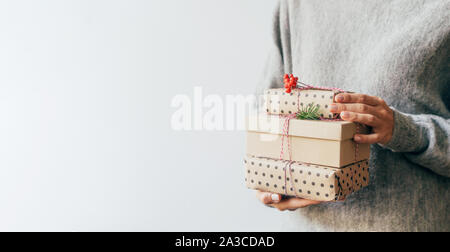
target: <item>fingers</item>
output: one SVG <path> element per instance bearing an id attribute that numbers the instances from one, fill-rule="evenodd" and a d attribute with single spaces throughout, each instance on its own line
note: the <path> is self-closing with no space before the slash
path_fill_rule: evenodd
<path id="1" fill-rule="evenodd" d="M 363 144 L 367 143 L 368 144 L 373 144 L 377 143 L 382 142 L 382 138 L 380 134 L 378 134 L 362 135 L 358 134 L 357 136 L 356 134 L 354 138 L 355 142 Z"/>
<path id="2" fill-rule="evenodd" d="M 307 207 L 312 205 L 316 205 L 321 203 L 320 201 L 316 201 L 312 200 L 297 198 L 290 198 L 285 200 L 281 200 L 281 195 L 277 194 L 268 193 L 268 192 L 257 191 L 256 194 L 257 198 L 264 204 L 270 207 L 272 207 L 276 208 L 281 211 L 290 210 L 292 211 L 301 208 Z"/>
<path id="3" fill-rule="evenodd" d="M 270 205 L 281 211 L 290 210 L 295 210 L 300 208 L 304 208 L 312 205 L 316 205 L 321 203 L 320 201 L 316 201 L 312 200 L 297 198 L 290 198 L 292 199 L 285 200 L 277 204 L 272 204 Z"/>
<path id="4" fill-rule="evenodd" d="M 341 118 L 346 121 L 356 122 L 360 123 L 374 127 L 375 126 L 379 123 L 379 119 L 375 116 L 370 114 L 363 114 L 345 111 L 343 112 L 341 112 Z"/>
<path id="5" fill-rule="evenodd" d="M 352 112 L 345 111 L 341 113 L 341 119 L 348 121 L 361 123 L 372 127 L 374 134 L 365 135 L 359 134 L 355 135 L 354 139 L 356 143 L 367 144 L 374 144 L 378 143 L 385 144 L 389 142 L 392 137 L 393 126 L 389 127 L 386 125 L 390 125 L 388 121 L 392 121 L 394 119 L 388 120 L 383 119 L 385 118 L 380 118 L 371 114 L 364 114 Z"/>
<path id="6" fill-rule="evenodd" d="M 257 197 L 262 203 L 267 205 L 271 204 L 278 203 L 281 201 L 281 196 L 277 194 L 274 194 L 266 192 L 257 191 L 256 193 Z"/>
<path id="7" fill-rule="evenodd" d="M 378 110 L 374 107 L 369 105 L 363 104 L 342 104 L 338 103 L 336 104 L 332 104 L 330 108 L 330 111 L 334 113 L 340 113 L 346 111 L 354 112 L 358 113 L 369 114 L 377 114 L 378 112 Z"/>
<path id="8" fill-rule="evenodd" d="M 374 106 L 382 105 L 384 102 L 381 98 L 367 95 L 363 94 L 341 93 L 343 94 L 338 94 L 335 99 L 336 99 L 336 102 L 341 103 L 359 103 Z"/>

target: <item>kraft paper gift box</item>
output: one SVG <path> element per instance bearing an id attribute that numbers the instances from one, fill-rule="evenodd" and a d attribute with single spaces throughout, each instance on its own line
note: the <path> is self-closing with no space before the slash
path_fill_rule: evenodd
<path id="1" fill-rule="evenodd" d="M 370 158 L 370 144 L 357 144 L 353 141 L 353 137 L 356 133 L 365 134 L 370 133 L 367 127 L 350 122 L 342 121 L 313 121 L 292 119 L 287 122 L 286 119 L 279 116 L 261 114 L 256 116 L 250 116 L 247 125 L 247 154 L 253 156 L 296 161 L 301 162 L 334 167 L 341 167 Z M 289 125 L 287 133 L 286 126 Z"/>
<path id="2" fill-rule="evenodd" d="M 369 184 L 369 162 L 365 160 L 359 162 L 342 168 L 335 168 L 323 166 L 298 163 L 265 158 L 251 157 L 247 156 L 244 161 L 245 165 L 245 179 L 247 188 L 313 200 L 322 201 L 342 201 L 349 195 L 354 192 L 358 191 Z"/>
<path id="3" fill-rule="evenodd" d="M 279 114 L 283 115 L 296 114 L 309 104 L 319 105 L 319 115 L 324 118 L 334 118 L 338 115 L 330 112 L 330 105 L 335 102 L 335 96 L 342 92 L 335 90 L 330 91 L 326 90 L 308 89 L 309 90 L 293 89 L 291 93 L 286 93 L 284 89 L 267 89 L 264 94 L 264 106 L 267 113 L 274 114 Z"/>

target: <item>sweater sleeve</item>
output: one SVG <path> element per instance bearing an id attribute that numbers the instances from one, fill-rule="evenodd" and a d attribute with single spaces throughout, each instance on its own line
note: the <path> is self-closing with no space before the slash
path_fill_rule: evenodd
<path id="1" fill-rule="evenodd" d="M 446 119 L 435 115 L 415 115 L 402 113 L 394 108 L 394 115 L 395 125 L 392 139 L 388 144 L 383 146 L 393 151 L 402 153 L 406 158 L 412 162 L 429 169 L 442 176 L 450 177 L 450 119 Z"/>

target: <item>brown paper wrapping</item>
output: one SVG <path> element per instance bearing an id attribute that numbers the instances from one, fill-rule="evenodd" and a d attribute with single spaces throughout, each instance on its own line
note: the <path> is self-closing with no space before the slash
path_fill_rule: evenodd
<path id="1" fill-rule="evenodd" d="M 294 89 L 290 94 L 286 93 L 284 89 L 269 89 L 264 92 L 265 108 L 267 113 L 274 114 L 283 114 L 281 115 L 295 114 L 300 111 L 302 107 L 306 107 L 307 105 L 312 103 L 319 105 L 319 113 L 321 117 L 328 118 L 334 118 L 335 114 L 330 111 L 330 105 L 335 101 L 334 99 L 336 94 L 341 93 L 338 91 L 312 90 L 304 90 Z"/>
<path id="2" fill-rule="evenodd" d="M 244 161 L 245 165 L 245 179 L 247 188 L 313 200 L 322 201 L 339 201 L 343 200 L 352 193 L 358 191 L 369 184 L 369 168 L 368 161 L 364 160 L 354 164 L 341 168 L 335 168 L 323 166 L 298 163 L 293 163 L 289 166 L 290 162 L 264 158 L 253 157 L 247 156 Z"/>
<path id="3" fill-rule="evenodd" d="M 289 137 L 283 137 L 283 129 L 282 124 L 286 121 L 275 116 L 268 116 L 260 115 L 261 122 L 258 127 L 253 127 L 249 124 L 247 135 L 247 154 L 253 156 L 281 159 L 314 164 L 336 167 L 342 167 L 363 160 L 369 159 L 370 155 L 370 144 L 357 144 L 353 141 L 353 137 L 357 132 L 361 134 L 366 134 L 370 131 L 364 126 L 356 127 L 355 123 L 343 122 L 307 121 L 293 119 L 289 121 Z M 265 127 L 271 125 L 273 127 Z"/>
<path id="4" fill-rule="evenodd" d="M 371 132 L 367 127 L 346 121 L 337 121 L 303 120 L 291 119 L 289 122 L 289 135 L 293 136 L 324 139 L 341 141 L 345 140 L 352 139 L 356 133 L 363 134 L 367 134 Z M 258 114 L 260 115 L 253 115 L 248 117 L 247 126 L 247 131 L 277 134 L 284 134 L 283 130 L 286 119 L 276 115 Z"/>

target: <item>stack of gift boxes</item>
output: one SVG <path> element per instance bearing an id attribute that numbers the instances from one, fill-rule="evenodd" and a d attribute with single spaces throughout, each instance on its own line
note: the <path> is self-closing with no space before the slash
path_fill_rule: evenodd
<path id="1" fill-rule="evenodd" d="M 295 89 L 287 91 L 283 89 L 269 89 L 264 92 L 264 113 L 256 116 L 250 116 L 248 121 L 247 144 L 247 155 L 244 161 L 245 165 L 246 182 L 247 188 L 290 196 L 321 201 L 342 201 L 350 194 L 368 185 L 369 181 L 369 168 L 370 144 L 358 144 L 353 141 L 354 134 L 367 134 L 369 130 L 364 126 L 340 120 L 338 115 L 331 113 L 329 109 L 339 91 L 333 90 L 312 89 Z M 304 120 L 300 114 L 305 113 L 308 119 L 308 111 L 312 109 L 313 114 L 318 116 L 319 120 Z"/>

